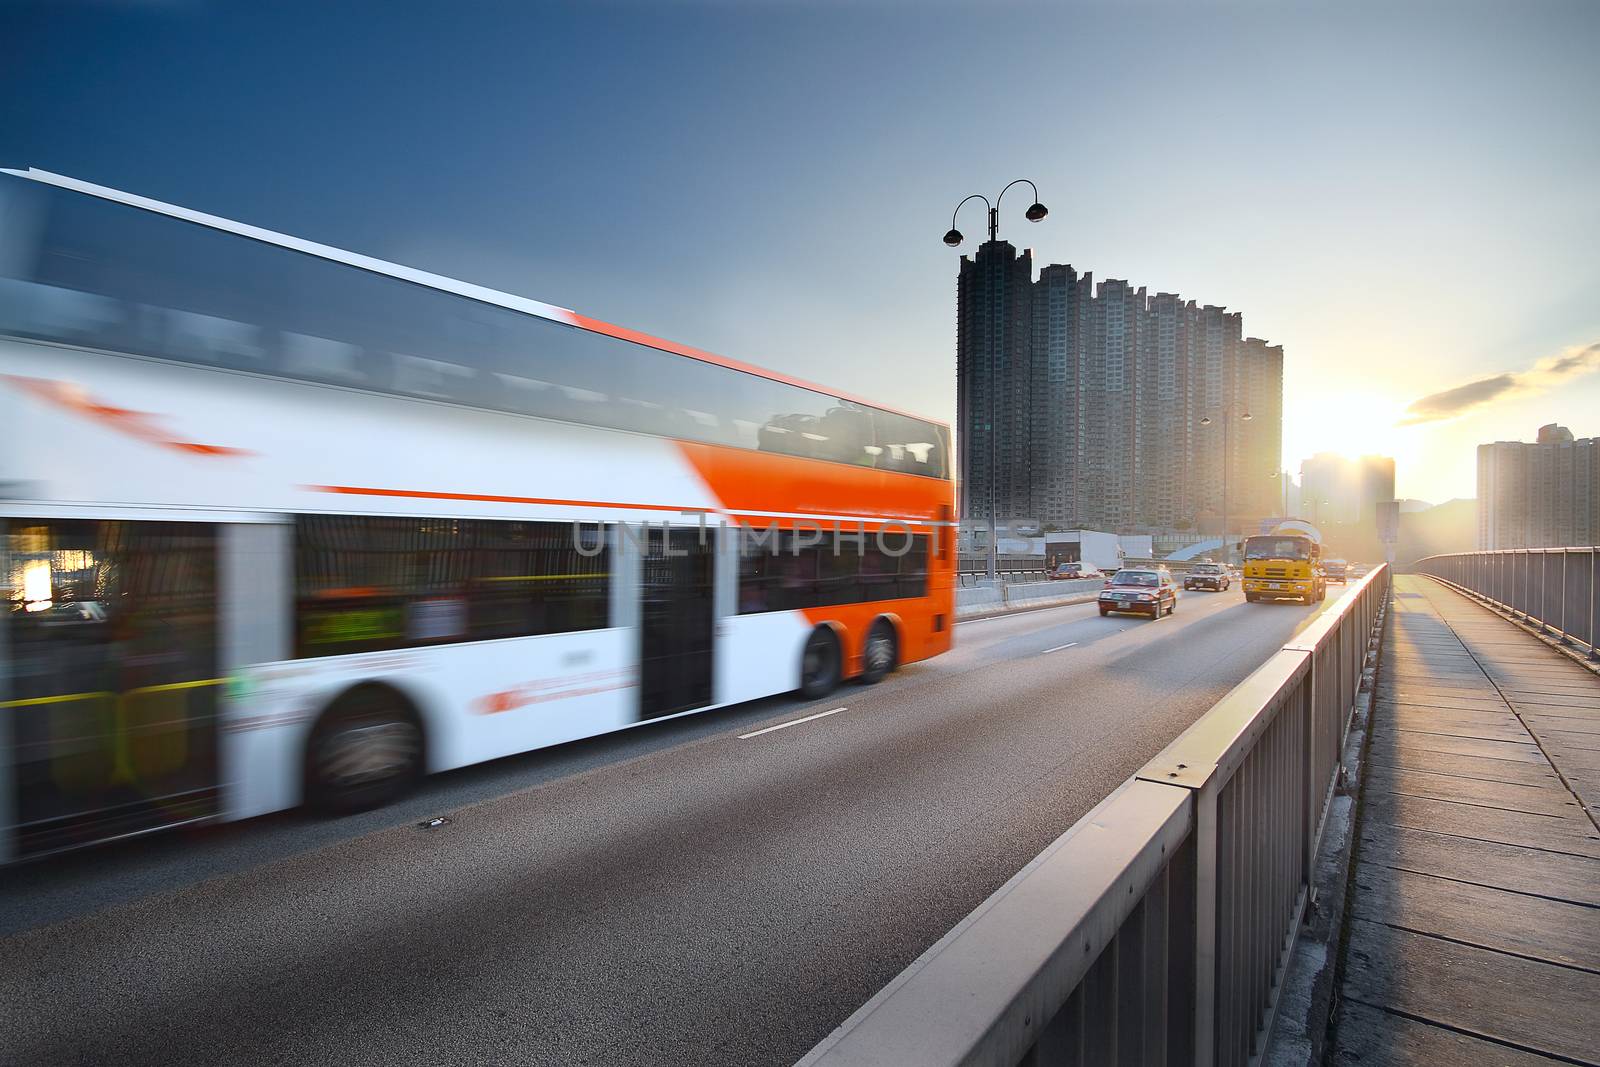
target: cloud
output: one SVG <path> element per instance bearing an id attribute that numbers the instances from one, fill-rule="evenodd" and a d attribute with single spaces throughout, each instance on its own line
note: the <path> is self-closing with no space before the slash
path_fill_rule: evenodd
<path id="1" fill-rule="evenodd" d="M 1494 401 L 1515 396 L 1526 396 L 1544 392 L 1566 380 L 1600 371 L 1600 341 L 1584 347 L 1572 348 L 1558 356 L 1541 360 L 1525 371 L 1505 372 L 1424 396 L 1411 403 L 1398 424 L 1407 426 L 1456 418 L 1486 406 Z"/>

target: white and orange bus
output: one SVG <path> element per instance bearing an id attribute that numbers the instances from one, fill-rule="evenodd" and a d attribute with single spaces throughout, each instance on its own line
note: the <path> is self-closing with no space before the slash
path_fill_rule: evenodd
<path id="1" fill-rule="evenodd" d="M 32 169 L 0 173 L 0 792 L 1 860 L 189 822 L 253 816 L 311 801 L 338 811 L 383 803 L 420 775 L 796 689 L 814 697 L 948 649 L 953 618 L 954 528 L 947 427 L 547 305 Z"/>

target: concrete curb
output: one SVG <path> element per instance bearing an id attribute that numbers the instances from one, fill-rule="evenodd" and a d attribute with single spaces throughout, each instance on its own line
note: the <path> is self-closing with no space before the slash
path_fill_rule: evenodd
<path id="1" fill-rule="evenodd" d="M 1341 944 L 1345 930 L 1347 901 L 1359 824 L 1359 798 L 1385 630 L 1391 599 L 1382 608 L 1370 639 L 1360 687 L 1341 758 L 1341 771 L 1328 811 L 1312 877 L 1312 900 L 1307 902 L 1302 931 L 1285 974 L 1280 1004 L 1260 1062 L 1261 1067 L 1312 1067 L 1323 1062 L 1334 1012 Z"/>

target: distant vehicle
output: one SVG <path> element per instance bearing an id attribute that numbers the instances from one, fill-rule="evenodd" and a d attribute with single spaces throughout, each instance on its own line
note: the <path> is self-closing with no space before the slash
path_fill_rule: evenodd
<path id="1" fill-rule="evenodd" d="M 1091 564 L 1082 562 L 1066 562 L 1058 565 L 1054 572 L 1050 574 L 1051 580 L 1067 580 L 1101 578 L 1104 573 Z"/>
<path id="2" fill-rule="evenodd" d="M 47 174 L 0 171 L 0 863 L 171 825 L 263 815 L 304 802 L 336 812 L 379 805 L 432 773 L 798 689 L 814 700 L 851 677 L 866 683 L 950 649 L 955 609 L 955 501 L 946 427 L 544 304 Z"/>
<path id="3" fill-rule="evenodd" d="M 1329 559 L 1323 563 L 1327 581 L 1335 581 L 1341 584 L 1346 584 L 1349 567 L 1346 561 L 1342 559 Z"/>
<path id="4" fill-rule="evenodd" d="M 1317 539 L 1306 533 L 1291 531 L 1250 537 L 1244 541 L 1244 561 L 1243 584 L 1247 602 L 1276 599 L 1296 599 L 1308 604 L 1326 599 L 1326 577 L 1321 564 L 1321 546 Z"/>
<path id="5" fill-rule="evenodd" d="M 1098 597 L 1099 613 L 1103 617 L 1115 611 L 1150 615 L 1152 619 L 1159 619 L 1163 614 L 1171 615 L 1175 610 L 1178 593 L 1176 584 L 1170 572 L 1164 568 L 1121 569 L 1107 584 Z"/>
<path id="6" fill-rule="evenodd" d="M 1184 576 L 1183 585 L 1184 590 L 1205 589 L 1216 591 L 1224 591 L 1230 588 L 1232 580 L 1231 572 L 1221 564 L 1208 562 L 1193 565 Z"/>

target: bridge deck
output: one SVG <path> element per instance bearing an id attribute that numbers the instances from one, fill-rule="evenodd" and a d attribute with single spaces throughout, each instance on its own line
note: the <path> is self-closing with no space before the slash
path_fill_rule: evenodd
<path id="1" fill-rule="evenodd" d="M 1553 1062 L 1600 1063 L 1600 844 L 1600 678 L 1459 593 L 1420 575 L 1398 577 L 1373 720 L 1336 1033 L 1336 1062 L 1342 1065 L 1472 1063 L 1516 1065 Z"/>

